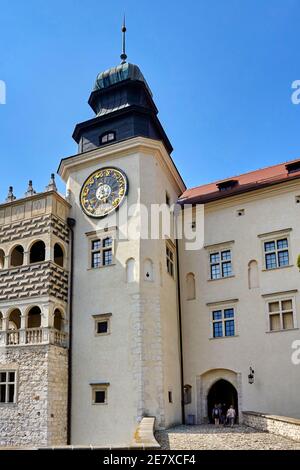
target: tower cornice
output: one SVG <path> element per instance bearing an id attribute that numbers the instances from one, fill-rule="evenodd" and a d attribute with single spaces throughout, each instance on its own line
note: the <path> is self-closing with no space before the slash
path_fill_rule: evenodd
<path id="1" fill-rule="evenodd" d="M 181 176 L 173 160 L 166 150 L 163 142 L 157 140 L 141 137 L 136 137 L 102 147 L 86 152 L 67 157 L 62 159 L 58 169 L 58 173 L 65 182 L 74 168 L 78 169 L 86 166 L 90 166 L 92 162 L 98 162 L 103 160 L 103 165 L 109 158 L 110 162 L 114 158 L 118 158 L 129 154 L 134 151 L 137 152 L 148 153 L 156 156 L 163 166 L 165 166 L 168 170 L 179 190 L 179 191 L 183 192 L 186 188 Z"/>

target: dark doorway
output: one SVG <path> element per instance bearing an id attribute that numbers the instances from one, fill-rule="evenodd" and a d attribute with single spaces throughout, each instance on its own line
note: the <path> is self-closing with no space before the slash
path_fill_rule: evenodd
<path id="1" fill-rule="evenodd" d="M 208 394 L 207 400 L 208 410 L 208 414 L 209 422 L 213 422 L 212 417 L 212 410 L 215 404 L 221 404 L 223 409 L 227 411 L 231 404 L 233 405 L 236 411 L 237 419 L 238 422 L 238 395 L 236 390 L 234 386 L 229 382 L 223 379 L 218 380 L 211 388 Z"/>

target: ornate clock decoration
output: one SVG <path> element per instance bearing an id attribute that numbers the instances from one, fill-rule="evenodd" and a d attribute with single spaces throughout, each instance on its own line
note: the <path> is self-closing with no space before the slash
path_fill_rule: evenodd
<path id="1" fill-rule="evenodd" d="M 119 169 L 111 167 L 105 167 L 92 173 L 83 184 L 80 195 L 80 202 L 83 210 L 88 216 L 98 218 L 104 217 L 118 208 L 123 201 L 128 191 L 128 181 L 126 175 Z"/>

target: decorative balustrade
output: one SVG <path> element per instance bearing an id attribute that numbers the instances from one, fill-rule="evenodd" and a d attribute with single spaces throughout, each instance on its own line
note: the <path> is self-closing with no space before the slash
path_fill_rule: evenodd
<path id="1" fill-rule="evenodd" d="M 56 345 L 62 347 L 67 347 L 67 333 L 57 330 L 53 328 L 44 328 L 31 328 L 23 330 L 16 330 L 0 331 L 0 346 L 21 346 L 43 344 L 51 344 Z"/>

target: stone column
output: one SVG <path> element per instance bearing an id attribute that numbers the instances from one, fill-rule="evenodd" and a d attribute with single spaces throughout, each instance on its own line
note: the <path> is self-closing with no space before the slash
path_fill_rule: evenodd
<path id="1" fill-rule="evenodd" d="M 23 265 L 29 265 L 30 263 L 30 252 L 28 251 L 24 251 Z"/>

